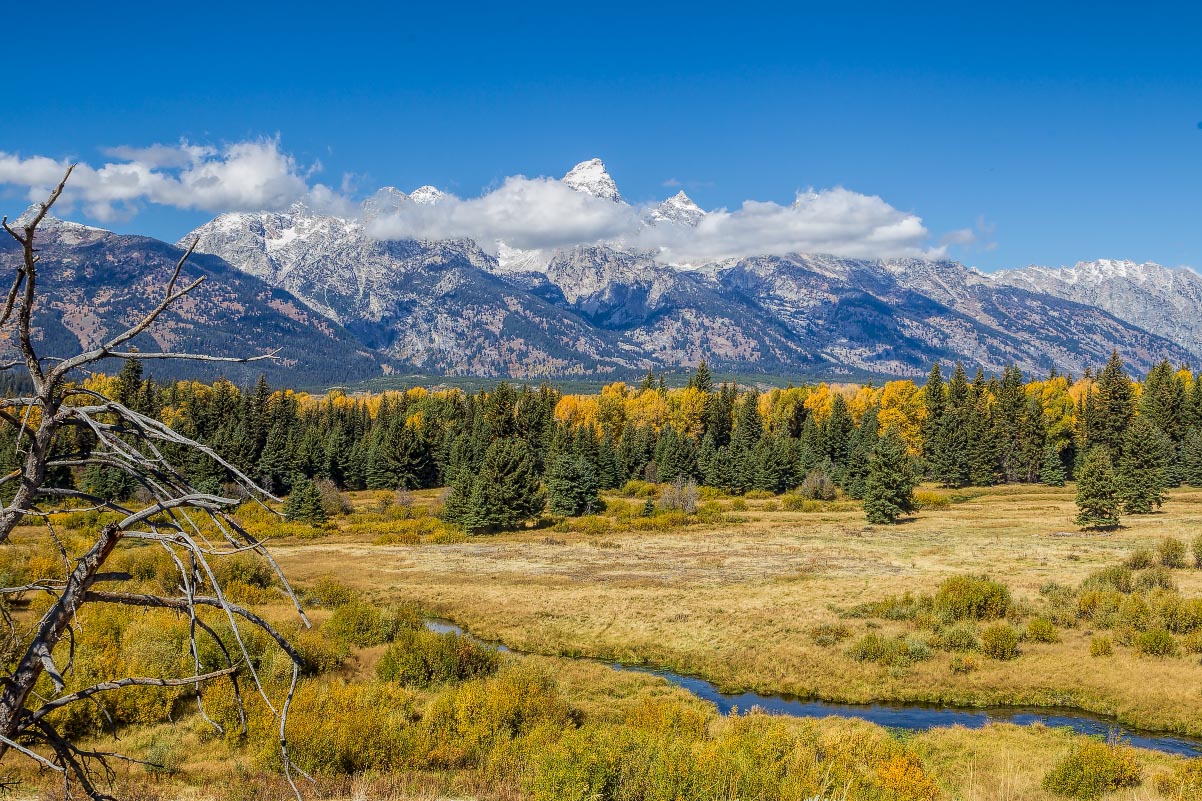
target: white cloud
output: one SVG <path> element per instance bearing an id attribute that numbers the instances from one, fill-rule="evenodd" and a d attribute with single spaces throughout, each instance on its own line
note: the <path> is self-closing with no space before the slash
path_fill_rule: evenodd
<path id="1" fill-rule="evenodd" d="M 436 204 L 405 203 L 394 213 L 382 216 L 369 223 L 369 234 L 382 239 L 438 239 L 469 238 L 495 252 L 498 241 L 520 249 L 556 248 L 616 239 L 635 231 L 639 223 L 637 212 L 632 207 L 576 191 L 557 179 L 509 177 L 497 188 L 477 198 L 463 200 L 450 194 Z"/>
<path id="2" fill-rule="evenodd" d="M 860 258 L 941 255 L 941 250 L 928 248 L 929 233 L 918 216 L 895 209 L 879 197 L 865 195 L 842 188 L 802 192 L 792 205 L 786 206 L 771 202 L 747 201 L 736 211 L 718 210 L 707 214 L 694 229 L 677 226 L 658 226 L 641 229 L 633 241 L 646 249 L 660 250 L 665 260 L 681 263 L 695 263 L 751 255 L 781 255 L 789 253 L 821 253 Z"/>
<path id="3" fill-rule="evenodd" d="M 79 204 L 86 215 L 103 222 L 136 213 L 139 204 L 148 203 L 209 212 L 278 210 L 300 200 L 325 211 L 347 213 L 351 207 L 342 194 L 321 184 L 309 184 L 309 179 L 317 167 L 301 168 L 293 157 L 283 152 L 276 138 L 231 143 L 220 148 L 192 145 L 183 141 L 178 145 L 153 145 L 142 149 L 123 145 L 103 151 L 115 160 L 98 166 L 79 162 L 63 195 L 64 209 Z M 62 176 L 69 161 L 36 156 L 26 158 L 0 150 L 0 183 L 27 188 L 30 201 L 41 201 Z"/>
<path id="4" fill-rule="evenodd" d="M 918 216 L 895 209 L 880 198 L 839 188 L 801 193 L 789 207 L 770 202 L 747 201 L 736 211 L 721 209 L 707 214 L 696 228 L 667 224 L 647 226 L 642 221 L 646 211 L 579 192 L 555 179 L 512 177 L 496 189 L 468 201 L 450 196 L 436 205 L 403 204 L 392 213 L 375 218 L 369 224 L 369 234 L 382 239 L 471 238 L 494 253 L 499 243 L 526 251 L 611 241 L 660 254 L 663 260 L 679 264 L 700 263 L 732 257 L 818 252 L 851 257 L 942 256 L 943 248 L 929 248 L 929 233 Z"/>

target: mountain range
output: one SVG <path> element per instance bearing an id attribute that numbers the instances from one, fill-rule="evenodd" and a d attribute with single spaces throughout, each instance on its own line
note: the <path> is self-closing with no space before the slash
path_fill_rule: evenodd
<path id="1" fill-rule="evenodd" d="M 49 220 L 41 240 L 47 301 L 38 320 L 46 343 L 54 351 L 91 344 L 147 307 L 182 247 L 196 239 L 198 251 L 188 270 L 211 275 L 205 287 L 159 327 L 148 347 L 242 354 L 280 346 L 283 360 L 266 371 L 278 382 L 307 386 L 350 382 L 395 371 L 484 376 L 625 378 L 652 369 L 688 367 L 705 358 L 716 370 L 832 378 L 921 375 L 933 360 L 957 360 L 995 372 L 1010 362 L 1037 374 L 1053 368 L 1075 372 L 1100 364 L 1116 348 L 1138 373 L 1165 357 L 1176 363 L 1202 362 L 1202 277 L 1188 269 L 1103 260 L 1057 269 L 1036 267 L 986 274 L 953 261 L 910 258 L 875 260 L 809 254 L 751 255 L 700 264 L 673 264 L 631 240 L 545 249 L 524 249 L 499 242 L 376 238 L 373 226 L 399 212 L 450 202 L 446 193 L 427 185 L 408 194 L 388 186 L 367 199 L 355 217 L 331 216 L 298 204 L 284 212 L 223 213 L 175 244 Z M 708 215 L 682 191 L 661 203 L 636 210 L 647 229 L 686 236 Z M 560 181 L 575 190 L 619 205 L 626 202 L 601 161 L 577 164 Z M 12 265 L 18 251 L 0 244 L 0 265 Z"/>

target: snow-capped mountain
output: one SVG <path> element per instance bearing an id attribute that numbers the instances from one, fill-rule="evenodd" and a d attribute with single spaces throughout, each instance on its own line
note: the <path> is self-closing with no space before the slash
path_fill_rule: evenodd
<path id="1" fill-rule="evenodd" d="M 989 276 L 951 261 L 915 259 L 867 260 L 818 255 L 758 256 L 676 267 L 628 240 L 558 249 L 519 249 L 495 242 L 495 256 L 470 240 L 378 241 L 369 234 L 372 221 L 418 204 L 445 203 L 448 196 L 428 185 L 407 194 L 389 186 L 366 200 L 358 219 L 332 217 L 298 206 L 285 213 L 225 214 L 196 230 L 199 251 L 220 256 L 241 269 L 291 293 L 316 312 L 347 327 L 366 345 L 406 364 L 453 373 L 520 376 L 597 374 L 696 364 L 701 358 L 731 370 L 817 374 L 921 375 L 933 359 L 957 359 L 995 371 L 1010 363 L 1041 373 L 1052 367 L 1076 371 L 1101 363 L 1117 347 L 1138 371 L 1163 358 L 1186 362 L 1201 355 L 1202 281 L 1192 272 L 1109 262 L 1059 271 L 1035 269 Z M 683 234 L 701 224 L 707 213 L 683 193 L 637 211 L 647 229 L 670 226 Z M 627 206 L 600 159 L 577 164 L 561 181 L 578 192 Z"/>
<path id="2" fill-rule="evenodd" d="M 1104 309 L 1122 319 L 1181 344 L 1195 354 L 1202 354 L 1202 276 L 1188 268 L 1170 268 L 1151 262 L 1140 263 L 1106 259 L 1078 263 L 1072 267 L 1053 268 L 1032 266 L 1019 270 L 1001 271 L 988 277 L 993 283 L 1020 287 Z"/>
<path id="3" fill-rule="evenodd" d="M 652 209 L 645 218 L 646 222 L 653 225 L 661 223 L 668 223 L 691 227 L 696 227 L 704 217 L 706 213 L 687 196 L 683 190 Z"/>
<path id="4" fill-rule="evenodd" d="M 561 179 L 563 183 L 572 188 L 598 198 L 612 201 L 620 204 L 623 200 L 615 182 L 600 159 L 595 158 L 580 163 L 575 166 Z"/>

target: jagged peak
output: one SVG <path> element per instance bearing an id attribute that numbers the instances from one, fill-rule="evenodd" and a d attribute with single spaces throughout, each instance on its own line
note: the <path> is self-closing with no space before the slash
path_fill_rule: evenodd
<path id="1" fill-rule="evenodd" d="M 616 184 L 600 158 L 594 158 L 589 160 L 581 162 L 572 168 L 562 179 L 563 183 L 578 191 L 603 199 L 610 200 L 614 202 L 622 202 L 622 198 Z"/>
<path id="2" fill-rule="evenodd" d="M 446 193 L 431 185 L 424 185 L 410 192 L 409 197 L 414 203 L 422 205 L 434 205 L 440 202 L 446 198 Z"/>
<path id="3" fill-rule="evenodd" d="M 646 219 L 652 225 L 663 222 L 673 223 L 695 227 L 707 213 L 702 209 L 682 190 L 675 195 L 667 199 L 651 210 Z"/>

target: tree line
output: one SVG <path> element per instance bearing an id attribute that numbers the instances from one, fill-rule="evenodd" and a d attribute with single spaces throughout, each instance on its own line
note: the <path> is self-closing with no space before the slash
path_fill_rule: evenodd
<path id="1" fill-rule="evenodd" d="M 935 364 L 922 387 L 911 381 L 845 386 L 822 384 L 761 391 L 728 383 L 717 384 L 703 362 L 683 388 L 670 389 L 652 372 L 637 386 L 613 383 L 596 395 L 565 395 L 549 385 L 519 387 L 503 381 L 481 392 L 415 390 L 356 395 L 334 392 L 319 396 L 273 388 L 263 379 L 244 389 L 225 381 L 157 383 L 143 375 L 140 362 L 130 358 L 117 376 L 92 376 L 84 385 L 213 448 L 267 490 L 281 496 L 300 490 L 313 508 L 311 482 L 322 479 L 341 489 L 413 489 L 448 487 L 444 516 L 474 532 L 513 528 L 541 514 L 576 515 L 600 509 L 599 491 L 621 487 L 632 479 L 656 482 L 690 481 L 737 495 L 754 489 L 780 494 L 805 484 L 834 486 L 851 499 L 864 499 L 868 518 L 885 523 L 912 509 L 911 489 L 922 479 L 951 487 L 1037 482 L 1056 486 L 1075 479 L 1085 496 L 1081 525 L 1114 525 L 1120 513 L 1139 514 L 1159 507 L 1165 488 L 1183 483 L 1202 485 L 1202 380 L 1163 361 L 1140 381 L 1133 380 L 1116 352 L 1104 367 L 1077 378 L 1055 373 L 1036 379 L 1011 366 L 996 377 Z M 79 473 L 60 467 L 52 480 L 72 484 L 103 498 L 119 498 L 139 491 L 134 479 L 116 470 L 94 465 Z M 219 494 L 230 477 L 202 452 L 164 454 L 183 466 L 193 484 Z M 17 459 L 17 429 L 0 429 L 0 462 Z M 93 446 L 82 433 L 55 445 L 57 453 L 87 454 Z"/>

